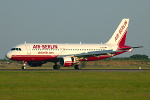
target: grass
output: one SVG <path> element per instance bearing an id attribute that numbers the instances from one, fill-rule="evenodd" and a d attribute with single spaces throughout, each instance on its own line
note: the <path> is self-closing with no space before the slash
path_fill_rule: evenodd
<path id="1" fill-rule="evenodd" d="M 6 71 L 2 72 L 1 70 L 0 75 L 0 100 L 53 100 L 110 100 L 108 99 L 115 100 L 149 100 L 150 96 L 150 88 L 149 83 L 150 85 L 150 73 L 149 71 L 143 72 L 80 72 L 58 71 L 53 71 L 47 72 L 49 71 L 43 72 L 45 71 L 36 72 L 16 71 L 18 72 L 12 71 Z"/>
<path id="2" fill-rule="evenodd" d="M 150 69 L 150 60 L 100 60 L 98 61 L 93 61 L 85 62 L 81 62 L 81 65 L 79 65 L 83 68 L 81 69 L 138 69 L 139 65 L 142 69 Z M 7 63 L 6 61 L 4 62 L 0 62 L 0 69 L 21 69 L 22 64 L 21 63 L 13 62 Z M 42 67 L 31 67 L 27 66 L 27 69 L 53 69 L 53 67 L 54 63 L 49 62 L 47 63 L 42 65 Z M 72 67 L 63 67 L 60 69 L 75 69 Z"/>

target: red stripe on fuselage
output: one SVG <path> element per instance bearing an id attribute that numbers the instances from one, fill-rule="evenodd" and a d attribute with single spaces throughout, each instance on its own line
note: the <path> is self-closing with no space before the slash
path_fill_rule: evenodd
<path id="1" fill-rule="evenodd" d="M 50 55 L 12 55 L 11 60 L 22 61 L 46 61 L 44 60 L 57 61 L 58 60 L 57 57 L 57 55 L 52 55 L 54 56 Z"/>
<path id="2" fill-rule="evenodd" d="M 58 62 L 57 56 L 59 55 L 12 55 L 11 60 L 22 61 L 36 61 L 34 62 L 39 61 L 47 61 L 45 60 L 52 62 Z M 107 55 L 101 55 L 103 56 L 96 57 L 92 56 L 94 57 L 88 57 L 87 60 L 83 59 L 79 61 L 92 61 L 104 59 L 111 57 L 113 56 Z M 125 52 L 128 52 L 126 51 L 121 51 L 123 52 L 119 52 L 113 55 L 114 56 L 121 54 Z"/>

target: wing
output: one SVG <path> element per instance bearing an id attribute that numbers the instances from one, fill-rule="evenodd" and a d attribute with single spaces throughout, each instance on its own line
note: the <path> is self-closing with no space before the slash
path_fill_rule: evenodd
<path id="1" fill-rule="evenodd" d="M 115 54 L 119 52 L 126 51 L 130 51 L 132 49 L 137 48 L 141 48 L 144 46 L 139 46 L 137 47 L 130 47 L 120 48 L 119 51 L 108 50 L 100 51 L 96 51 L 86 52 L 78 54 L 62 55 L 58 56 L 57 58 L 65 57 L 67 56 L 74 57 L 83 58 L 94 57 L 92 56 L 97 57 L 103 55 L 108 55 L 113 56 L 111 55 Z"/>
<path id="2" fill-rule="evenodd" d="M 63 55 L 56 57 L 59 58 L 68 56 L 73 57 L 79 57 L 79 58 L 83 57 L 84 58 L 91 57 L 95 56 L 96 57 L 103 55 L 112 55 L 117 53 L 118 52 L 122 52 L 120 51 L 106 50 L 102 51 L 98 51 L 86 52 L 78 54 L 67 55 Z"/>
<path id="3" fill-rule="evenodd" d="M 90 57 L 95 56 L 95 57 L 103 55 L 109 55 L 116 54 L 118 52 L 111 50 L 107 50 L 103 51 L 97 51 L 89 52 L 85 53 L 87 52 L 83 53 L 74 55 L 76 57 Z"/>

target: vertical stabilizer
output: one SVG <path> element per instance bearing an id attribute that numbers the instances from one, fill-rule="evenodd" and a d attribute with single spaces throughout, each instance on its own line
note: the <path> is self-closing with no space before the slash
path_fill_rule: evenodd
<path id="1" fill-rule="evenodd" d="M 123 19 L 118 27 L 110 39 L 106 44 L 115 45 L 121 46 L 125 45 L 126 36 L 129 22 L 129 19 Z"/>

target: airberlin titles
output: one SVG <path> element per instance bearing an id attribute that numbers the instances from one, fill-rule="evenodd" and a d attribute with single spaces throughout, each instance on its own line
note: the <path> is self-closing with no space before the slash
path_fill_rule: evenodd
<path id="1" fill-rule="evenodd" d="M 58 49 L 58 45 L 33 45 L 33 49 Z M 100 47 L 100 49 L 104 49 L 108 47 Z M 64 50 L 66 49 L 64 48 L 63 48 Z M 60 49 L 62 49 L 61 47 Z"/>
<path id="2" fill-rule="evenodd" d="M 58 49 L 58 46 L 56 45 L 33 45 L 33 49 Z"/>
<path id="3" fill-rule="evenodd" d="M 56 45 L 33 45 L 33 49 L 58 49 L 58 46 Z M 38 54 L 54 54 L 54 52 L 41 51 L 39 51 Z"/>
<path id="4" fill-rule="evenodd" d="M 124 29 L 127 24 L 127 23 L 126 19 L 123 26 L 122 25 L 119 31 L 120 32 L 116 34 L 115 41 L 117 41 L 120 36 L 120 33 L 121 35 Z M 127 27 L 124 33 L 127 32 L 127 28 L 129 27 Z"/>

